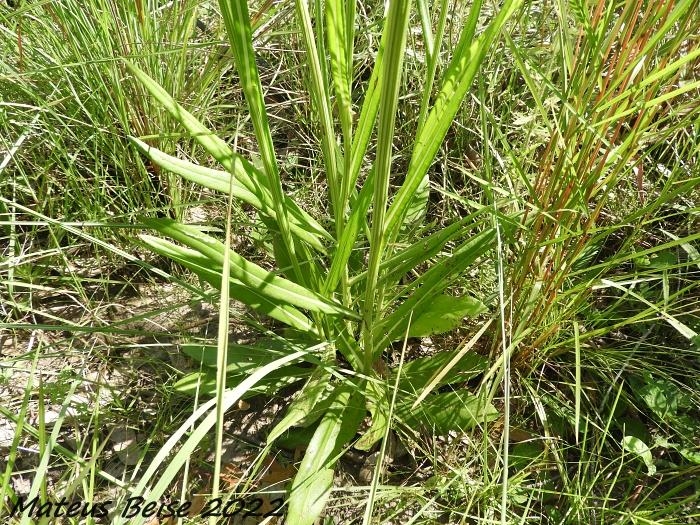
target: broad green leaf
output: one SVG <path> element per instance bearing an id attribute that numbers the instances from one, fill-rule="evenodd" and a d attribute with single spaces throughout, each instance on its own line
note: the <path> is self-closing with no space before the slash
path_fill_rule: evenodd
<path id="1" fill-rule="evenodd" d="M 439 371 L 449 364 L 458 354 L 459 350 L 454 351 L 443 351 L 431 356 L 416 359 L 404 364 L 402 368 L 402 375 L 398 382 L 400 391 L 409 395 L 419 393 Z M 466 353 L 452 368 L 449 374 L 438 383 L 438 387 L 453 383 L 463 383 L 488 370 L 490 361 L 484 356 L 473 353 Z M 397 370 L 392 370 L 394 376 Z M 394 383 L 393 378 L 389 382 Z"/>
<path id="2" fill-rule="evenodd" d="M 267 315 L 300 331 L 315 334 L 317 330 L 306 316 L 293 307 L 270 299 L 258 291 L 242 284 L 238 281 L 232 278 L 229 281 L 230 295 L 250 307 L 257 312 Z M 147 235 L 141 235 L 140 238 L 151 250 L 180 264 L 192 271 L 201 279 L 219 290 L 222 284 L 221 269 L 220 265 L 213 265 L 211 260 L 197 251 L 182 247 L 165 240 Z"/>
<path id="3" fill-rule="evenodd" d="M 460 325 L 465 317 L 472 317 L 485 312 L 486 308 L 481 301 L 470 296 L 456 297 L 445 295 L 439 295 L 418 315 L 409 327 L 408 337 L 424 337 L 447 332 L 456 328 Z"/>
<path id="4" fill-rule="evenodd" d="M 230 250 L 230 276 L 244 285 L 273 300 L 307 309 L 316 312 L 321 312 L 332 315 L 343 315 L 353 318 L 358 318 L 357 314 L 346 308 L 328 299 L 293 282 L 278 276 L 247 260 L 234 251 Z M 212 265 L 220 267 L 223 263 L 224 244 L 214 238 L 205 234 L 195 227 L 185 225 L 169 219 L 146 219 L 142 221 L 148 226 L 164 234 L 199 252 L 210 260 Z"/>
<path id="5" fill-rule="evenodd" d="M 273 395 L 283 388 L 309 377 L 313 369 L 296 366 L 287 366 L 272 372 L 245 393 L 243 399 L 257 395 Z M 190 373 L 175 383 L 172 388 L 182 393 L 193 395 L 197 392 L 201 395 L 215 395 L 217 386 L 216 370 L 206 370 L 208 371 Z M 251 366 L 247 369 L 240 367 L 232 366 L 226 367 L 229 372 L 226 383 L 227 388 L 234 388 L 241 384 L 249 375 L 260 368 L 263 364 L 256 366 Z"/>
<path id="6" fill-rule="evenodd" d="M 318 467 L 314 472 L 305 478 L 303 485 L 293 486 L 291 495 L 289 499 L 289 509 L 287 515 L 287 519 L 289 523 L 296 523 L 300 525 L 313 525 L 324 510 L 332 489 L 334 476 L 334 468 Z M 319 432 L 318 428 L 311 441 L 313 442 Z M 307 452 L 304 459 L 309 457 Z M 300 473 L 298 473 L 295 480 L 299 477 Z"/>
<path id="7" fill-rule="evenodd" d="M 332 466 L 343 447 L 355 434 L 365 414 L 365 405 L 363 393 L 364 388 L 348 382 L 338 387 L 333 400 L 312 438 L 292 484 L 289 500 L 287 522 L 301 525 L 312 525 L 324 509 L 332 488 L 333 478 Z"/>
<path id="8" fill-rule="evenodd" d="M 278 352 L 272 352 L 262 347 L 247 345 L 230 344 L 228 347 L 227 360 L 229 370 L 237 367 L 245 369 L 248 366 L 256 367 L 264 363 L 272 361 L 280 356 Z M 217 367 L 217 359 L 218 347 L 213 345 L 207 345 L 192 343 L 188 343 L 180 346 L 182 352 L 207 367 Z"/>
<path id="9" fill-rule="evenodd" d="M 289 429 L 281 435 L 276 438 L 274 443 L 276 448 L 280 449 L 284 449 L 295 452 L 306 447 L 313 437 L 314 433 L 316 432 L 317 426 L 311 425 L 307 427 L 293 427 Z"/>
<path id="10" fill-rule="evenodd" d="M 429 395 L 417 408 L 412 409 L 410 403 L 402 403 L 396 407 L 397 420 L 414 428 L 422 427 L 427 430 L 432 430 L 440 435 L 444 435 L 451 431 L 458 431 L 467 430 L 484 423 L 498 418 L 499 412 L 494 406 L 480 398 L 464 390 Z"/>
<path id="11" fill-rule="evenodd" d="M 270 362 L 284 355 L 291 354 L 304 348 L 296 344 L 284 344 L 277 340 L 261 340 L 255 345 L 229 344 L 227 352 L 227 363 L 231 366 L 237 364 L 244 366 L 249 363 L 265 363 Z M 193 343 L 187 343 L 180 345 L 181 351 L 204 366 L 211 367 L 217 366 L 217 358 L 218 348 L 216 345 L 212 345 Z"/>
<path id="12" fill-rule="evenodd" d="M 693 450 L 686 448 L 678 447 L 677 449 L 680 454 L 687 460 L 697 465 L 700 465 L 700 450 Z"/>
<path id="13" fill-rule="evenodd" d="M 657 379 L 648 374 L 645 379 L 647 384 L 639 390 L 639 395 L 653 412 L 663 421 L 670 423 L 678 414 L 679 408 L 682 406 L 685 396 L 678 386 L 667 380 L 663 379 Z"/>
<path id="14" fill-rule="evenodd" d="M 490 229 L 478 234 L 461 245 L 449 256 L 442 259 L 412 284 L 413 292 L 396 310 L 375 326 L 375 332 L 384 336 L 378 342 L 375 348 L 379 352 L 392 341 L 399 340 L 404 336 L 410 317 L 419 318 L 422 313 L 428 309 L 434 297 L 442 293 L 456 277 L 462 275 L 463 271 L 477 259 L 491 249 L 495 238 L 495 232 Z"/>
<path id="15" fill-rule="evenodd" d="M 256 193 L 251 192 L 238 178 L 232 176 L 227 172 L 204 167 L 169 155 L 153 147 L 134 137 L 129 137 L 139 151 L 159 166 L 184 178 L 210 189 L 222 192 L 226 194 L 231 193 L 235 197 L 252 206 L 274 222 L 274 211 L 271 206 L 272 198 L 267 189 L 261 186 L 256 187 Z M 290 226 L 294 234 L 323 254 L 326 250 L 318 237 L 332 240 L 331 236 L 324 230 L 322 226 L 305 212 L 299 208 L 293 200 L 287 197 L 285 203 L 290 213 Z M 243 161 L 236 165 L 247 171 L 247 176 L 256 169 Z"/>
<path id="16" fill-rule="evenodd" d="M 624 436 L 622 443 L 624 449 L 636 455 L 643 460 L 648 470 L 648 475 L 653 476 L 656 472 L 656 467 L 650 450 L 647 444 L 637 437 L 627 435 L 629 436 Z"/>
<path id="17" fill-rule="evenodd" d="M 371 415 L 371 423 L 369 427 L 355 444 L 355 448 L 359 450 L 368 451 L 380 440 L 385 436 L 387 428 L 389 424 L 390 396 L 387 388 L 387 384 L 383 382 L 372 381 L 367 383 L 367 399 L 368 409 Z"/>
<path id="18" fill-rule="evenodd" d="M 323 412 L 329 405 L 322 401 L 329 400 L 329 394 L 333 391 L 330 384 L 331 374 L 326 368 L 318 367 L 301 390 L 288 408 L 284 418 L 277 424 L 269 434 L 267 440 L 269 445 L 290 428 L 299 424 L 305 420 L 305 423 L 312 423 L 308 419 L 313 412 L 317 414 L 314 420 L 321 416 Z M 316 407 L 320 404 L 322 407 Z M 325 409 L 320 411 L 319 408 Z"/>
<path id="19" fill-rule="evenodd" d="M 235 197 L 253 206 L 259 210 L 265 210 L 269 202 L 269 192 L 261 191 L 253 193 L 238 179 L 252 176 L 255 168 L 243 158 L 237 165 L 243 173 L 236 176 L 227 172 L 205 167 L 170 155 L 150 145 L 135 137 L 128 137 L 140 153 L 162 168 L 181 176 L 186 179 L 211 189 L 225 193 L 231 193 Z"/>
<path id="20" fill-rule="evenodd" d="M 538 441 L 524 441 L 516 444 L 509 456 L 509 466 L 519 471 L 523 471 L 529 467 L 534 467 L 542 462 L 542 457 L 545 452 L 545 448 L 542 442 Z"/>
<path id="21" fill-rule="evenodd" d="M 461 344 L 450 361 L 444 364 L 426 384 L 411 406 L 412 409 L 418 406 L 436 388 L 446 382 L 446 377 L 451 377 L 455 369 L 481 338 L 491 324 L 494 318 L 482 324 L 478 331 L 466 342 Z M 486 367 L 489 363 L 482 363 Z M 490 374 L 490 369 L 486 374 Z"/>

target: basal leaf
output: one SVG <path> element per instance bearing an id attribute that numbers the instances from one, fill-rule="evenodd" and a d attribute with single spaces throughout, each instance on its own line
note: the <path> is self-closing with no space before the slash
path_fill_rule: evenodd
<path id="1" fill-rule="evenodd" d="M 262 171 L 256 168 L 247 160 L 232 150 L 227 143 L 204 125 L 169 95 L 162 87 L 139 68 L 133 64 L 125 62 L 126 67 L 151 94 L 170 114 L 173 118 L 181 124 L 200 145 L 230 173 L 234 175 L 246 189 L 259 197 L 271 195 L 272 190 L 268 187 L 265 175 Z M 275 204 L 273 200 L 268 204 L 274 208 Z M 262 192 L 261 188 L 265 188 L 267 191 Z"/>
<path id="2" fill-rule="evenodd" d="M 251 163 L 233 151 L 225 141 L 212 132 L 179 104 L 157 83 L 136 66 L 128 62 L 124 62 L 128 69 L 151 94 L 191 135 L 196 141 L 230 173 L 239 178 L 240 182 L 252 193 L 257 196 L 272 195 L 272 202 L 269 203 L 274 211 L 275 221 L 283 242 L 284 252 L 283 256 L 294 262 L 294 269 L 299 268 L 289 222 L 289 210 L 285 205 L 285 199 L 274 158 L 274 150 L 268 151 L 267 143 L 259 138 L 267 160 L 272 153 L 274 171 L 270 171 L 270 167 L 266 162 L 264 171 L 254 168 Z M 236 3 L 238 7 L 244 10 L 247 16 L 247 4 Z M 248 85 L 248 76 L 241 77 L 244 87 Z M 250 109 L 256 117 L 260 113 Z M 266 125 L 267 123 L 263 105 L 262 107 Z M 230 13 L 228 6 L 224 14 Z M 254 119 L 254 123 L 259 124 L 258 119 Z M 249 19 L 246 21 L 250 30 Z M 253 68 L 255 63 L 253 58 Z"/>
<path id="3" fill-rule="evenodd" d="M 700 465 L 700 450 L 694 450 L 686 448 L 679 447 L 678 450 L 681 455 L 687 460 L 697 465 Z"/>
<path id="4" fill-rule="evenodd" d="M 408 337 L 424 337 L 436 334 L 444 333 L 457 328 L 465 317 L 473 317 L 486 311 L 486 307 L 479 300 L 469 296 L 457 297 L 446 295 L 439 295 L 425 308 L 411 324 L 408 333 Z"/>
<path id="5" fill-rule="evenodd" d="M 370 173 L 354 204 L 353 209 L 349 217 L 332 258 L 331 268 L 324 284 L 323 290 L 327 293 L 333 292 L 336 288 L 341 279 L 342 272 L 346 271 L 348 262 L 355 244 L 354 244 L 363 223 L 366 219 L 366 213 L 371 203 L 373 188 L 373 175 Z"/>
<path id="6" fill-rule="evenodd" d="M 365 414 L 363 389 L 352 383 L 345 383 L 338 387 L 334 398 L 309 444 L 296 476 L 293 481 L 289 499 L 289 508 L 287 516 L 287 522 L 299 525 L 312 525 L 324 509 L 332 488 L 333 476 L 333 465 L 341 449 L 356 432 Z"/>
<path id="7" fill-rule="evenodd" d="M 323 38 L 314 33 L 323 33 L 323 24 L 318 24 L 315 29 L 308 0 L 296 0 L 295 4 L 301 39 L 304 43 L 306 66 L 305 71 L 309 74 L 308 81 L 309 89 L 314 110 L 313 114 L 317 117 L 320 127 L 321 149 L 323 156 L 325 175 L 328 181 L 328 192 L 330 197 L 332 212 L 337 224 L 341 223 L 345 208 L 345 203 L 341 201 L 341 192 L 342 182 L 340 176 L 338 162 L 341 156 L 336 139 L 336 135 L 331 104 L 331 96 L 326 61 L 326 51 Z M 334 10 L 335 4 L 331 2 L 325 6 L 328 16 L 332 17 L 327 10 Z M 337 33 L 332 28 L 328 28 L 329 38 Z M 332 57 L 336 49 L 334 45 L 331 51 Z M 344 122 L 349 125 L 347 114 Z M 319 16 L 318 21 L 323 19 Z"/>
<path id="8" fill-rule="evenodd" d="M 253 179 L 261 177 L 253 166 L 243 159 L 235 165 L 245 172 L 237 178 L 228 172 L 205 167 L 169 155 L 157 149 L 134 137 L 129 137 L 137 149 L 159 166 L 184 178 L 210 189 L 232 195 L 236 198 L 252 206 L 271 221 L 275 221 L 275 213 L 272 207 L 272 197 L 268 189 L 259 185 L 255 187 L 253 192 L 244 184 L 238 178 Z M 299 208 L 293 200 L 287 197 L 285 202 L 290 214 L 290 228 L 295 235 L 322 253 L 326 251 L 318 237 L 332 240 L 331 236 L 324 230 L 322 226 L 305 212 Z"/>
<path id="9" fill-rule="evenodd" d="M 381 79 L 383 75 L 384 63 L 384 50 L 387 38 L 387 32 L 383 32 L 382 37 L 368 85 L 358 121 L 354 133 L 349 173 L 346 173 L 348 190 L 355 186 L 376 121 L 382 89 Z"/>
<path id="10" fill-rule="evenodd" d="M 373 191 L 367 276 L 364 289 L 364 300 L 362 304 L 362 316 L 367 326 L 372 326 L 381 314 L 382 298 L 378 283 L 380 266 L 387 246 L 386 223 L 386 216 L 391 174 L 397 107 L 398 103 L 410 10 L 410 2 L 395 1 L 389 3 L 385 31 L 386 37 L 385 58 L 386 62 L 381 79 L 382 85 L 377 137 L 376 156 L 373 169 Z M 374 332 L 370 331 L 363 336 L 368 346 L 374 348 Z"/>
<path id="11" fill-rule="evenodd" d="M 651 451 L 646 443 L 637 437 L 627 435 L 629 436 L 624 436 L 622 444 L 624 449 L 634 454 L 644 461 L 645 465 L 647 466 L 648 474 L 651 476 L 656 473 L 656 468 Z"/>
<path id="12" fill-rule="evenodd" d="M 231 277 L 229 281 L 230 296 L 242 302 L 257 312 L 264 314 L 302 332 L 315 333 L 316 330 L 308 318 L 294 307 L 270 299 L 258 291 L 242 284 Z M 212 265 L 211 260 L 199 252 L 172 243 L 166 240 L 142 234 L 140 238 L 150 249 L 159 254 L 169 258 L 187 268 L 197 275 L 203 281 L 208 283 L 217 289 L 220 289 L 222 280 L 220 267 Z"/>
<path id="13" fill-rule="evenodd" d="M 455 391 L 429 395 L 417 408 L 412 409 L 410 403 L 401 403 L 396 409 L 397 420 L 414 428 L 420 427 L 435 432 L 440 435 L 444 435 L 451 431 L 458 431 L 467 430 L 486 422 L 495 420 L 500 415 L 496 408 L 482 399 L 464 390 Z"/>
<path id="14" fill-rule="evenodd" d="M 460 350 L 440 352 L 432 356 L 415 359 L 403 365 L 401 377 L 399 381 L 399 388 L 401 392 L 409 395 L 418 393 L 423 390 L 432 378 L 455 358 Z M 438 383 L 436 387 L 459 382 L 465 382 L 488 370 L 490 361 L 484 356 L 472 352 L 464 354 L 458 362 L 452 366 L 450 373 Z M 392 384 L 395 379 L 391 379 Z"/>
<path id="15" fill-rule="evenodd" d="M 456 278 L 479 257 L 487 252 L 492 247 L 495 237 L 495 232 L 490 229 L 476 235 L 461 245 L 449 256 L 445 257 L 437 263 L 412 284 L 413 290 L 409 296 L 399 307 L 376 326 L 375 332 L 382 335 L 376 346 L 378 350 L 382 350 L 392 341 L 401 339 L 404 335 L 411 316 L 417 318 L 430 307 L 432 300 L 443 292 L 450 284 Z"/>
<path id="16" fill-rule="evenodd" d="M 230 249 L 230 275 L 244 285 L 273 300 L 307 309 L 312 311 L 358 318 L 357 314 L 339 304 L 327 299 L 315 292 L 266 270 L 254 263 L 247 260 L 234 251 Z M 199 252 L 210 260 L 214 268 L 223 266 L 224 248 L 223 243 L 192 226 L 185 225 L 169 219 L 146 219 L 142 221 L 148 226 L 166 235 Z"/>
<path id="17" fill-rule="evenodd" d="M 305 420 L 308 423 L 313 422 L 308 419 L 313 412 L 317 413 L 316 419 L 321 416 L 323 412 L 329 405 L 323 401 L 329 399 L 329 395 L 332 391 L 330 383 L 331 373 L 324 368 L 319 367 L 314 372 L 308 381 L 288 408 L 284 418 L 277 424 L 269 434 L 267 438 L 268 444 L 274 441 L 290 428 L 297 425 Z"/>
<path id="18" fill-rule="evenodd" d="M 639 394 L 651 410 L 662 420 L 667 422 L 674 418 L 678 414 L 678 410 L 684 396 L 681 390 L 675 385 L 668 380 L 652 378 L 649 374 L 646 379 L 647 384 L 639 390 Z"/>
<path id="19" fill-rule="evenodd" d="M 389 421 L 390 397 L 385 383 L 373 381 L 367 384 L 367 403 L 371 416 L 371 423 L 369 427 L 355 444 L 355 449 L 366 451 L 370 450 L 378 441 L 384 437 Z"/>
<path id="20" fill-rule="evenodd" d="M 313 369 L 296 366 L 287 366 L 272 372 L 250 389 L 242 398 L 252 397 L 256 395 L 273 395 L 283 388 L 309 377 Z M 216 370 L 206 370 L 208 371 L 190 373 L 175 383 L 172 388 L 182 393 L 193 395 L 198 391 L 200 395 L 215 395 L 217 386 Z M 240 384 L 252 373 L 262 367 L 258 365 L 247 367 L 226 367 L 232 373 L 227 378 L 226 389 L 235 388 Z"/>
<path id="21" fill-rule="evenodd" d="M 227 363 L 231 366 L 237 364 L 244 365 L 248 363 L 258 363 L 258 366 L 263 363 L 271 362 L 280 357 L 301 350 L 301 346 L 289 343 L 283 346 L 278 340 L 261 340 L 256 345 L 228 344 Z M 215 345 L 210 345 L 194 343 L 185 343 L 180 346 L 182 352 L 205 366 L 212 367 L 217 366 L 217 359 L 218 347 Z"/>

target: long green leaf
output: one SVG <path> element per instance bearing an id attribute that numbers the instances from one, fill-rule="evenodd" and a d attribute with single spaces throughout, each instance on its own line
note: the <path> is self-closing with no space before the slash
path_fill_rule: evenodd
<path id="1" fill-rule="evenodd" d="M 281 343 L 281 341 L 271 339 L 261 341 L 256 345 L 229 344 L 227 348 L 227 363 L 234 366 L 245 367 L 252 363 L 261 366 L 279 357 L 304 349 L 304 347 L 294 343 Z M 217 367 L 218 346 L 198 343 L 186 343 L 179 346 L 182 352 L 206 367 Z"/>
<path id="2" fill-rule="evenodd" d="M 323 288 L 325 294 L 332 293 L 336 288 L 346 268 L 360 230 L 366 219 L 366 214 L 372 201 L 373 187 L 373 176 L 371 172 L 368 178 L 354 203 L 352 211 L 343 231 L 332 258 L 331 268 Z"/>
<path id="3" fill-rule="evenodd" d="M 244 158 L 233 151 L 226 142 L 221 139 L 181 106 L 156 82 L 139 68 L 129 62 L 125 62 L 126 67 L 163 107 L 170 113 L 173 118 L 179 122 L 200 145 L 230 173 L 234 175 L 250 192 L 260 197 L 262 188 L 266 187 L 263 175 Z"/>
<path id="4" fill-rule="evenodd" d="M 365 414 L 363 389 L 352 383 L 345 383 L 337 388 L 335 397 L 309 444 L 296 476 L 292 484 L 287 521 L 299 525 L 312 525 L 321 514 L 330 495 L 333 483 L 333 472 L 332 465 L 343 446 L 356 432 Z"/>
<path id="5" fill-rule="evenodd" d="M 284 418 L 278 423 L 268 435 L 266 443 L 271 444 L 280 436 L 292 427 L 296 425 L 310 416 L 318 404 L 329 395 L 331 373 L 323 367 L 318 367 L 313 373 L 304 387 L 293 401 L 286 413 Z"/>
<path id="6" fill-rule="evenodd" d="M 243 399 L 263 394 L 269 396 L 277 394 L 280 390 L 304 379 L 312 373 L 312 369 L 288 365 L 272 372 L 243 395 Z M 201 372 L 194 372 L 187 375 L 173 385 L 173 389 L 181 393 L 189 395 L 214 395 L 217 391 L 217 372 L 212 370 L 206 370 Z M 248 373 L 238 373 L 234 367 L 227 367 L 227 378 L 226 383 L 227 389 L 236 387 L 248 377 Z M 249 372 L 254 372 L 258 367 L 251 366 Z"/>
<path id="7" fill-rule="evenodd" d="M 385 436 L 389 423 L 391 397 L 387 383 L 383 381 L 372 381 L 367 383 L 367 401 L 368 409 L 371 414 L 371 424 L 354 446 L 358 450 L 368 451 L 381 439 Z"/>
<path id="8" fill-rule="evenodd" d="M 270 299 L 257 290 L 244 285 L 231 277 L 229 284 L 230 295 L 250 307 L 257 312 L 266 315 L 302 332 L 313 334 L 317 334 L 315 327 L 308 318 L 294 307 Z M 197 251 L 182 247 L 160 238 L 142 234 L 141 239 L 150 249 L 159 254 L 169 258 L 192 271 L 203 281 L 208 283 L 218 290 L 222 287 L 221 274 L 219 266 L 213 266 L 211 260 Z"/>
<path id="9" fill-rule="evenodd" d="M 230 275 L 244 285 L 271 299 L 278 301 L 283 304 L 291 304 L 315 312 L 321 312 L 332 315 L 341 315 L 357 319 L 358 315 L 354 312 L 328 299 L 293 282 L 278 276 L 247 260 L 231 249 L 230 254 Z M 144 218 L 144 224 L 164 234 L 201 253 L 217 265 L 223 265 L 224 249 L 223 243 L 212 237 L 205 234 L 195 227 L 184 225 L 169 219 L 150 219 Z"/>
<path id="10" fill-rule="evenodd" d="M 397 284 L 401 278 L 424 262 L 437 255 L 447 243 L 464 237 L 471 230 L 479 227 L 483 221 L 477 221 L 477 217 L 485 212 L 486 207 L 416 242 L 382 262 L 380 269 L 381 276 L 379 283 Z M 350 284 L 354 285 L 366 277 L 366 272 L 362 272 L 351 279 Z"/>
<path id="11" fill-rule="evenodd" d="M 412 408 L 409 402 L 399 404 L 396 409 L 397 419 L 415 429 L 420 428 L 431 431 L 439 435 L 446 435 L 451 431 L 462 431 L 470 429 L 485 422 L 492 421 L 498 418 L 499 412 L 493 405 L 463 389 L 462 390 L 429 395 L 417 408 Z"/>
<path id="12" fill-rule="evenodd" d="M 216 399 L 212 399 L 196 409 L 193 413 L 170 437 L 154 457 L 146 471 L 133 489 L 133 494 L 141 495 L 147 493 L 147 487 L 152 486 L 152 479 L 163 463 L 170 458 L 164 472 L 148 493 L 152 501 L 158 501 L 163 494 L 171 487 L 172 481 L 197 447 L 217 421 L 215 407 Z M 226 410 L 230 408 L 261 380 L 274 371 L 305 356 L 306 352 L 300 351 L 277 360 L 260 368 L 254 372 L 232 390 L 226 392 L 222 407 Z M 148 518 L 141 516 L 137 516 L 133 518 L 126 518 L 116 515 L 114 521 L 115 525 L 140 525 Z M 179 441 L 184 435 L 189 435 L 179 450 L 172 457 L 172 453 Z M 204 420 L 192 431 L 192 427 L 202 415 Z"/>
<path id="13" fill-rule="evenodd" d="M 506 0 L 496 16 L 486 29 L 476 40 L 472 41 L 474 21 L 465 25 L 454 55 L 444 76 L 442 86 L 434 105 L 418 135 L 404 183 L 396 195 L 387 213 L 386 239 L 389 244 L 395 240 L 400 230 L 412 199 L 432 162 L 455 116 L 493 41 L 506 22 L 523 0 Z M 478 11 L 472 10 L 470 19 L 478 15 Z"/>
<path id="14" fill-rule="evenodd" d="M 345 146 L 348 151 L 351 144 L 352 117 L 351 86 L 351 78 L 352 64 L 347 62 L 352 59 L 352 52 L 347 49 L 352 45 L 351 35 L 346 34 L 348 27 L 354 26 L 354 20 L 346 20 L 347 12 L 344 4 L 354 4 L 353 0 L 326 0 L 326 16 L 328 47 L 330 58 L 331 69 L 333 76 L 333 85 L 336 96 L 336 103 L 341 122 Z"/>
<path id="15" fill-rule="evenodd" d="M 349 171 L 346 175 L 348 187 L 348 191 L 355 186 L 377 117 L 382 89 L 382 84 L 381 80 L 383 76 L 385 42 L 387 38 L 386 30 L 382 35 L 380 44 L 367 88 L 359 119 L 354 134 Z"/>
<path id="16" fill-rule="evenodd" d="M 327 74 L 321 62 L 321 57 L 325 57 L 317 46 L 313 30 L 313 25 L 309 9 L 308 0 L 296 0 L 295 4 L 301 27 L 301 32 L 304 42 L 309 69 L 312 100 L 318 115 L 321 128 L 321 145 L 333 212 L 336 224 L 336 234 L 339 235 L 342 226 L 345 203 L 341 202 L 341 195 L 342 187 L 338 167 L 339 153 L 333 123 Z M 319 47 L 323 42 L 321 38 Z"/>
<path id="17" fill-rule="evenodd" d="M 252 42 L 252 32 L 247 0 L 220 0 L 219 5 L 226 28 L 243 92 L 246 99 L 259 147 L 266 175 L 266 185 L 272 193 L 274 210 L 286 253 L 291 262 L 296 276 L 299 282 L 304 282 L 304 275 L 300 268 L 290 230 L 287 210 L 268 119 L 259 74 Z"/>
<path id="18" fill-rule="evenodd" d="M 413 360 L 404 365 L 399 382 L 399 388 L 405 395 L 412 396 L 418 394 L 447 366 L 453 361 L 457 361 L 452 365 L 451 372 L 434 385 L 438 387 L 450 384 L 464 383 L 489 369 L 489 362 L 487 358 L 475 353 L 470 353 L 460 356 L 460 350 L 454 351 L 442 351 L 434 355 Z M 395 373 L 391 374 L 395 377 Z"/>
<path id="19" fill-rule="evenodd" d="M 157 149 L 134 137 L 129 137 L 137 149 L 160 167 L 207 188 L 226 193 L 232 192 L 233 196 L 254 207 L 260 212 L 274 221 L 274 211 L 271 207 L 272 198 L 267 188 L 261 187 L 255 188 L 257 193 L 253 193 L 237 178 L 232 176 L 227 172 L 198 165 L 169 155 Z M 301 209 L 287 196 L 285 202 L 290 214 L 290 228 L 297 237 L 303 240 L 320 252 L 325 254 L 326 250 L 318 238 L 333 239 L 318 222 Z M 249 163 L 243 160 L 236 165 L 241 167 L 247 177 L 252 177 L 256 169 Z"/>
<path id="20" fill-rule="evenodd" d="M 422 311 L 412 322 L 408 331 L 408 337 L 425 337 L 450 331 L 458 327 L 466 316 L 472 317 L 485 312 L 486 308 L 481 301 L 469 296 L 456 297 L 448 295 L 438 295 L 432 299 L 430 304 L 425 307 Z"/>
<path id="21" fill-rule="evenodd" d="M 387 36 L 385 56 L 386 64 L 383 71 L 377 144 L 377 157 L 374 168 L 374 180 L 373 205 L 368 270 L 363 307 L 363 315 L 365 330 L 363 341 L 368 360 L 373 347 L 375 315 L 382 309 L 382 292 L 378 293 L 377 284 L 381 262 L 387 242 L 385 219 L 391 169 L 396 112 L 407 33 L 410 5 L 408 0 L 390 1 L 386 28 Z"/>
<path id="22" fill-rule="evenodd" d="M 447 0 L 440 0 L 440 19 L 437 34 L 433 36 L 430 10 L 427 0 L 417 0 L 423 35 L 427 65 L 418 120 L 417 133 L 420 133 L 426 118 L 432 94 L 436 71 L 438 63 L 444 29 L 448 10 L 447 5 Z M 408 206 L 404 222 L 409 231 L 419 225 L 424 219 L 429 201 L 430 181 L 429 175 L 426 171 Z"/>

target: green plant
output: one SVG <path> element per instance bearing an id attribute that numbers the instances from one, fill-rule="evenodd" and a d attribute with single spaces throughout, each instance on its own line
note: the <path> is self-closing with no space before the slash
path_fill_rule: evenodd
<path id="1" fill-rule="evenodd" d="M 230 385 L 247 383 L 250 372 L 269 365 L 281 356 L 304 355 L 305 366 L 290 362 L 264 385 L 268 393 L 292 380 L 307 380 L 282 422 L 269 434 L 270 443 L 294 426 L 317 425 L 290 492 L 288 518 L 292 523 L 312 523 L 323 509 L 333 483 L 333 466 L 347 444 L 353 440 L 368 410 L 372 424 L 353 445 L 367 450 L 384 436 L 391 422 L 391 385 L 398 380 L 395 412 L 403 421 L 440 429 L 467 428 L 494 418 L 497 411 L 481 396 L 466 391 L 436 392 L 436 388 L 462 381 L 484 371 L 487 360 L 467 353 L 475 341 L 463 349 L 412 362 L 401 376 L 390 369 L 383 353 L 397 340 L 448 331 L 458 326 L 464 317 L 485 311 L 478 298 L 450 295 L 449 286 L 494 246 L 496 233 L 486 206 L 450 225 L 419 237 L 427 204 L 429 168 L 487 52 L 519 2 L 507 0 L 479 36 L 475 36 L 482 5 L 479 1 L 470 8 L 451 60 L 437 76 L 441 38 L 433 39 L 431 18 L 439 14 L 438 37 L 444 29 L 447 2 L 440 2 L 431 14 L 426 3 L 418 2 L 426 49 L 425 85 L 438 87 L 432 102 L 429 88 L 421 100 L 418 128 L 405 178 L 393 177 L 392 162 L 395 121 L 410 8 L 410 2 L 390 2 L 377 59 L 356 120 L 353 102 L 353 48 L 355 25 L 355 2 L 328 1 L 323 19 L 320 7 L 301 0 L 296 2 L 297 21 L 304 41 L 312 103 L 320 132 L 322 157 L 332 217 L 317 221 L 284 194 L 254 53 L 249 12 L 245 1 L 220 1 L 236 67 L 259 146 L 261 166 L 244 159 L 178 104 L 166 91 L 134 64 L 127 63 L 128 70 L 225 170 L 206 168 L 168 155 L 133 137 L 133 142 L 142 153 L 160 167 L 253 206 L 270 238 L 269 247 L 277 265 L 275 272 L 262 269 L 198 228 L 167 219 L 143 219 L 144 224 L 181 244 L 144 234 L 141 238 L 151 249 L 189 268 L 204 281 L 218 287 L 227 282 L 223 292 L 287 327 L 273 349 L 263 341 L 251 348 L 242 346 L 200 350 L 199 360 L 231 370 Z M 376 157 L 368 173 L 362 171 L 376 123 Z M 399 183 L 399 189 L 390 200 L 389 183 Z M 221 395 L 221 376 L 212 384 Z"/>

